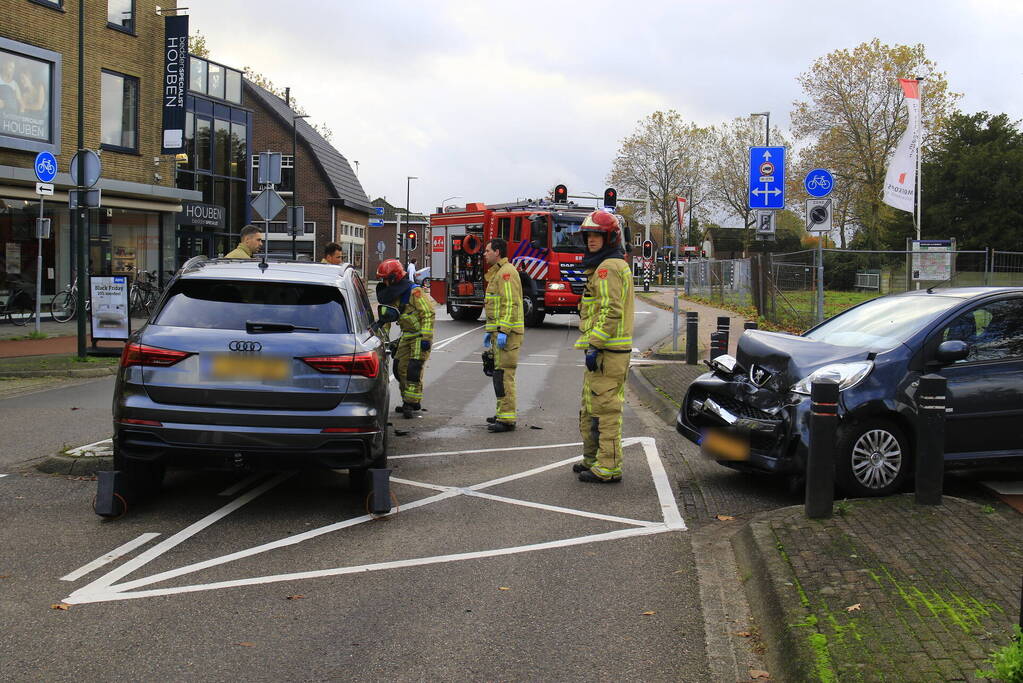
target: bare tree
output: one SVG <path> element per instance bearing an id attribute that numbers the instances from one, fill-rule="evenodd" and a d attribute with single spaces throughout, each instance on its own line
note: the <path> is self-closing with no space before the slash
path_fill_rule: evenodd
<path id="1" fill-rule="evenodd" d="M 677 219 L 676 196 L 690 197 L 692 209 L 696 209 L 706 201 L 707 174 L 710 130 L 684 120 L 678 112 L 670 110 L 666 112 L 655 112 L 639 122 L 634 133 L 622 141 L 608 180 L 622 194 L 628 193 L 637 197 L 645 197 L 649 191 L 652 197 L 652 212 L 651 223 L 660 223 L 656 232 L 651 228 L 651 236 L 662 245 L 673 244 L 673 232 L 670 228 Z"/>

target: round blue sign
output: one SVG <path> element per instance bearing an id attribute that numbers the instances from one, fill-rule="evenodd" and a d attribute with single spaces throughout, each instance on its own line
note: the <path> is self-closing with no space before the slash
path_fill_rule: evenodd
<path id="1" fill-rule="evenodd" d="M 53 154 L 47 151 L 44 151 L 37 154 L 34 164 L 35 174 L 38 180 L 43 183 L 51 183 L 57 174 L 57 163 Z"/>
<path id="2" fill-rule="evenodd" d="M 808 194 L 813 197 L 825 197 L 832 191 L 834 182 L 832 174 L 828 170 L 819 168 L 811 171 L 807 174 L 804 180 L 804 186 Z"/>

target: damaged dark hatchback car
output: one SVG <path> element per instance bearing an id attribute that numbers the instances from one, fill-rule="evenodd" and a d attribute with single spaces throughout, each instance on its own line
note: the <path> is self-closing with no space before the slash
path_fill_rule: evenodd
<path id="1" fill-rule="evenodd" d="M 1007 459 L 1023 464 L 1023 306 L 1023 288 L 973 287 L 923 290 L 876 298 L 847 310 L 799 336 L 748 329 L 739 340 L 736 357 L 721 356 L 710 362 L 712 370 L 691 383 L 676 422 L 677 431 L 700 446 L 704 453 L 730 468 L 802 477 L 809 444 L 810 385 L 819 378 L 834 378 L 840 389 L 835 475 L 838 486 L 852 496 L 880 496 L 898 491 L 913 468 L 916 420 L 915 393 L 920 375 L 935 372 L 947 379 L 945 464 Z"/>

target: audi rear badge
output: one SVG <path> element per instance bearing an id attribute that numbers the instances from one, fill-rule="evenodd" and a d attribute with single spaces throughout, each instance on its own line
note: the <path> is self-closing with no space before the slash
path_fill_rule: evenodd
<path id="1" fill-rule="evenodd" d="M 256 341 L 241 341 L 237 340 L 229 342 L 229 350 L 237 352 L 256 352 L 261 351 L 262 347 L 261 343 Z"/>

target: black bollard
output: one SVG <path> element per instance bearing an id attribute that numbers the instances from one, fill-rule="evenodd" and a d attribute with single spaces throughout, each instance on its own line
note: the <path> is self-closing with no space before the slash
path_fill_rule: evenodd
<path id="1" fill-rule="evenodd" d="M 711 333 L 710 349 L 709 354 L 711 360 L 725 353 L 724 348 L 724 333 L 715 331 Z"/>
<path id="2" fill-rule="evenodd" d="M 688 311 L 686 314 L 686 362 L 690 365 L 696 365 L 698 361 L 698 313 L 693 311 Z"/>
<path id="3" fill-rule="evenodd" d="M 837 406 L 839 395 L 838 385 L 834 380 L 825 379 L 812 382 L 811 389 L 810 440 L 806 468 L 805 511 L 807 517 L 813 519 L 829 518 L 832 514 L 834 491 L 834 476 L 835 446 L 837 427 Z"/>
<path id="4" fill-rule="evenodd" d="M 727 353 L 729 348 L 730 318 L 727 316 L 717 316 L 717 331 L 722 334 L 722 349 L 721 353 Z"/>
<path id="5" fill-rule="evenodd" d="M 944 434 L 946 393 L 947 383 L 945 378 L 936 374 L 927 374 L 919 378 L 916 394 L 917 415 L 916 430 L 917 451 L 915 477 L 915 499 L 917 504 L 926 505 L 940 505 L 942 501 L 944 466 Z"/>
<path id="6" fill-rule="evenodd" d="M 758 323 L 755 321 L 745 321 L 744 324 L 744 330 L 750 330 L 750 329 L 754 330 L 758 329 Z"/>

